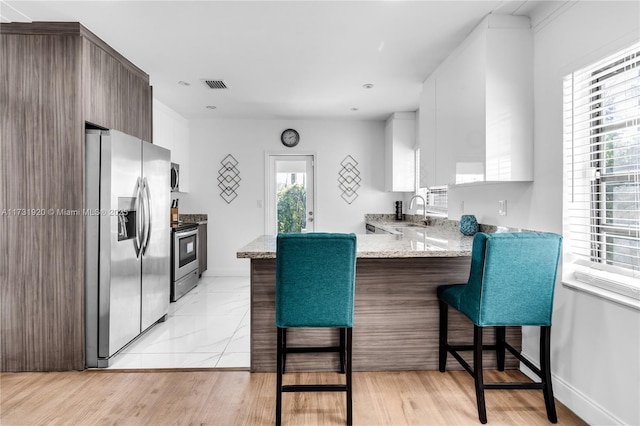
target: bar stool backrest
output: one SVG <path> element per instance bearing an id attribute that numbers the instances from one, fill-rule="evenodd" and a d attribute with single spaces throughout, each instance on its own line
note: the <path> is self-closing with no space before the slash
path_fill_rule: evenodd
<path id="1" fill-rule="evenodd" d="M 554 292 L 561 250 L 562 236 L 551 233 L 521 232 L 514 233 L 476 234 L 473 241 L 471 270 L 468 282 L 460 298 L 460 310 L 478 326 L 517 325 L 551 325 Z"/>
<path id="2" fill-rule="evenodd" d="M 320 233 L 293 233 L 291 234 L 278 234 L 277 239 L 276 264 L 276 326 L 281 328 L 302 327 L 326 327 L 337 328 L 353 326 L 355 285 L 356 255 L 356 234 Z"/>

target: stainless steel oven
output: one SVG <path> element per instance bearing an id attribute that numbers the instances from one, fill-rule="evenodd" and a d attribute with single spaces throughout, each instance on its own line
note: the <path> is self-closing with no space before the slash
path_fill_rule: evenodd
<path id="1" fill-rule="evenodd" d="M 198 284 L 199 274 L 198 246 L 199 242 L 197 224 L 185 224 L 173 227 L 172 250 L 172 267 L 171 290 L 170 301 L 174 302 L 196 286 Z"/>

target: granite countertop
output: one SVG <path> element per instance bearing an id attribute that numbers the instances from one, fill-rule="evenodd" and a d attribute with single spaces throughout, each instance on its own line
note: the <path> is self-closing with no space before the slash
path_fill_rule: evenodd
<path id="1" fill-rule="evenodd" d="M 395 221 L 395 215 L 389 214 L 366 214 L 365 223 L 380 228 L 390 234 L 357 234 L 357 258 L 404 258 L 427 257 L 460 257 L 471 256 L 473 236 L 465 236 L 459 232 L 459 221 L 436 216 L 406 215 L 404 221 Z M 262 235 L 238 250 L 236 258 L 265 259 L 275 258 L 276 244 L 276 235 Z M 522 229 L 490 225 L 479 224 L 479 231 L 484 233 L 507 232 L 520 232 Z"/>
<path id="2" fill-rule="evenodd" d="M 395 222 L 387 224 L 376 223 L 380 226 L 387 226 L 395 228 L 402 227 L 401 232 L 394 230 L 394 234 L 357 234 L 357 258 L 403 258 L 426 257 L 457 257 L 470 256 L 471 252 L 473 237 L 464 236 L 456 229 L 444 226 L 418 226 L 413 222 Z M 262 235 L 237 251 L 237 258 L 264 259 L 275 258 L 276 244 L 276 235 Z"/>
<path id="3" fill-rule="evenodd" d="M 207 224 L 208 220 L 208 215 L 206 214 L 179 214 L 179 219 L 181 222 L 188 223 Z"/>

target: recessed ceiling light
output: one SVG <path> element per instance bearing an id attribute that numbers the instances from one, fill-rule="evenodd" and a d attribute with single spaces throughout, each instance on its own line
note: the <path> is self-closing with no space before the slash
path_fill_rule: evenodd
<path id="1" fill-rule="evenodd" d="M 375 86 L 373 84 L 369 83 L 365 84 L 362 87 L 366 89 L 371 89 Z"/>
<path id="2" fill-rule="evenodd" d="M 180 81 L 177 83 L 183 86 L 190 86 L 190 83 L 189 83 L 185 81 Z"/>
<path id="3" fill-rule="evenodd" d="M 212 110 L 217 108 L 218 107 L 211 105 L 206 106 L 207 109 L 212 109 Z"/>

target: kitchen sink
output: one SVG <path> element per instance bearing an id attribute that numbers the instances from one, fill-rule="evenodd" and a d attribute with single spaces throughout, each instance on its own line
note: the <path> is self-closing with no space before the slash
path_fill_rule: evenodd
<path id="1" fill-rule="evenodd" d="M 397 232 L 410 240 L 414 249 L 427 250 L 445 250 L 447 249 L 438 243 L 444 243 L 446 246 L 446 241 L 439 241 L 438 239 L 427 236 L 427 227 L 419 224 L 408 224 L 392 228 Z"/>

